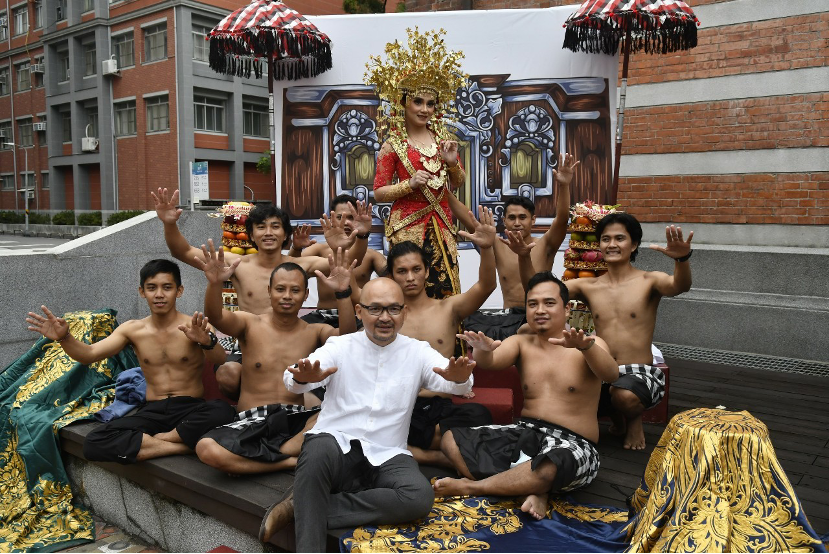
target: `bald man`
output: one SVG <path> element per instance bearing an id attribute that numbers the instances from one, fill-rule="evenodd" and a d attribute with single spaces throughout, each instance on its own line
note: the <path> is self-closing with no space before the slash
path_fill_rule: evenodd
<path id="1" fill-rule="evenodd" d="M 265 542 L 295 517 L 297 552 L 325 552 L 327 529 L 332 528 L 401 523 L 425 517 L 433 504 L 434 494 L 407 447 L 409 424 L 417 395 L 421 388 L 453 394 L 465 394 L 471 390 L 473 362 L 465 357 L 447 359 L 428 344 L 399 334 L 406 317 L 403 291 L 394 280 L 381 278 L 369 282 L 362 290 L 356 313 L 365 326 L 363 332 L 332 338 L 322 347 L 283 374 L 287 389 L 298 394 L 323 386 L 328 387 L 316 425 L 306 435 L 296 469 L 295 487 L 296 497 L 290 496 L 270 508 L 262 523 L 259 538 Z"/>

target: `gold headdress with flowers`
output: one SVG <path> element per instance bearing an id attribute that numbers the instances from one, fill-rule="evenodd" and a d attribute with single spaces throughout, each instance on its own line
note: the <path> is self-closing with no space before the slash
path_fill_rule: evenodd
<path id="1" fill-rule="evenodd" d="M 408 40 L 408 49 L 398 41 L 387 43 L 385 48 L 386 60 L 382 60 L 380 56 L 371 56 L 366 66 L 365 83 L 372 85 L 383 103 L 378 110 L 378 135 L 382 138 L 386 133 L 397 134 L 406 139 L 406 132 L 403 106 L 399 103 L 404 94 L 411 95 L 426 92 L 433 94 L 436 102 L 435 115 L 429 126 L 440 141 L 449 137 L 444 118 L 455 114 L 454 99 L 458 89 L 467 85 L 468 77 L 461 69 L 460 60 L 465 56 L 462 52 L 448 50 L 442 37 L 447 32 L 443 29 L 420 32 L 416 29 L 407 28 Z"/>

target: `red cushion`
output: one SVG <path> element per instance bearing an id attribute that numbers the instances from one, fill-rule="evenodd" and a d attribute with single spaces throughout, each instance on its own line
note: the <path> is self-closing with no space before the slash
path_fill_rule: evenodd
<path id="1" fill-rule="evenodd" d="M 515 365 L 503 370 L 488 370 L 477 368 L 473 371 L 475 387 L 488 388 L 506 388 L 511 390 L 513 395 L 513 410 L 515 414 L 520 414 L 523 408 L 523 391 L 518 370 Z"/>
<path id="2" fill-rule="evenodd" d="M 453 396 L 453 402 L 457 404 L 470 403 L 470 402 L 484 405 L 489 409 L 492 415 L 494 424 L 512 424 L 515 412 L 513 406 L 513 395 L 512 390 L 505 388 L 483 388 L 476 386 L 472 390 L 476 393 L 474 398 L 468 399 L 457 396 Z"/>
<path id="3" fill-rule="evenodd" d="M 229 399 L 220 392 L 216 378 L 213 364 L 205 360 L 203 367 L 203 372 L 202 377 L 204 389 L 204 399 L 209 400 L 220 399 L 225 401 L 232 405 L 236 405 L 236 401 Z"/>

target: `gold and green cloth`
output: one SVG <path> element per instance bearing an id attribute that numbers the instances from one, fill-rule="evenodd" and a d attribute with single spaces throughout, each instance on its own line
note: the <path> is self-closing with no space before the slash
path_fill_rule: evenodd
<path id="1" fill-rule="evenodd" d="M 113 401 L 115 377 L 122 371 L 139 365 L 130 347 L 112 358 L 87 366 L 81 364 L 68 357 L 57 342 L 41 337 L 28 352 L 0 373 L 0 512 L 0 552 L 50 552 L 94 539 L 94 525 L 89 511 L 74 499 L 61 456 L 58 431 L 66 425 L 79 419 L 89 419 L 98 411 Z M 117 326 L 115 310 L 107 309 L 95 312 L 85 311 L 65 314 L 71 333 L 78 339 L 88 343 L 99 341 L 110 334 Z"/>
<path id="2" fill-rule="evenodd" d="M 520 511 L 520 500 L 468 497 L 440 499 L 426 518 L 407 526 L 361 527 L 341 538 L 341 550 L 351 552 L 431 552 L 439 550 L 509 552 L 827 552 L 824 545 L 808 521 L 793 488 L 777 460 L 765 425 L 748 413 L 698 408 L 678 414 L 671 420 L 649 460 L 641 484 L 630 499 L 630 512 L 608 507 L 580 505 L 566 499 L 551 497 L 546 518 L 539 522 Z"/>

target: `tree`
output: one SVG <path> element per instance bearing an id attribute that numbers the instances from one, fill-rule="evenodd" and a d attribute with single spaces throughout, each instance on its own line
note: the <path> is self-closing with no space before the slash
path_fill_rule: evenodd
<path id="1" fill-rule="evenodd" d="M 386 0 L 343 0 L 343 10 L 347 13 L 354 14 L 385 13 L 386 9 Z"/>

